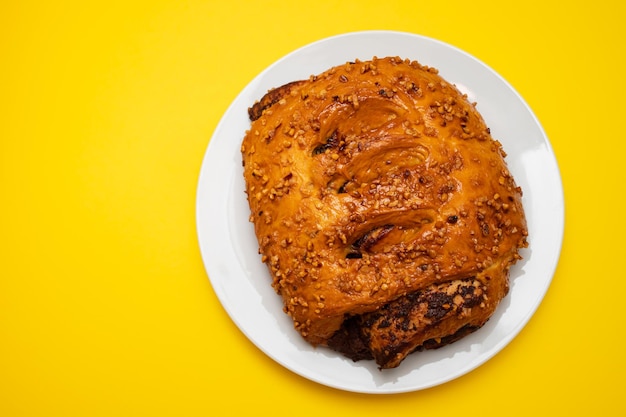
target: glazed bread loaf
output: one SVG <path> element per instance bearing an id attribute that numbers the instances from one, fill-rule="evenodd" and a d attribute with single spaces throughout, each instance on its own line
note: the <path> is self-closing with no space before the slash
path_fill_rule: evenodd
<path id="1" fill-rule="evenodd" d="M 271 273 L 273 289 L 283 298 L 285 311 L 293 320 L 295 328 L 310 344 L 327 346 L 355 360 L 373 359 L 381 369 L 397 367 L 410 352 L 447 345 L 484 325 L 508 291 L 509 269 L 520 257 L 519 250 L 527 246 L 527 228 L 521 199 L 522 193 L 505 164 L 505 153 L 500 143 L 494 139 L 475 105 L 431 68 L 409 60 L 390 57 L 346 63 L 314 76 L 273 89 L 248 109 L 251 125 L 242 141 L 242 153 L 247 197 L 262 259 Z"/>

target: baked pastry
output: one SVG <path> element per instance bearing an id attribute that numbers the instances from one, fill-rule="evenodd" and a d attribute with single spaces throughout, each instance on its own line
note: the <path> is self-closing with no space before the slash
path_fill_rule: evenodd
<path id="1" fill-rule="evenodd" d="M 409 60 L 391 57 L 345 63 L 306 80 L 296 81 L 272 90 L 249 108 L 250 125 L 241 146 L 247 197 L 262 259 L 271 272 L 273 289 L 283 298 L 285 310 L 304 339 L 314 345 L 328 346 L 355 360 L 374 359 L 380 369 L 397 367 L 410 352 L 446 345 L 483 326 L 509 289 L 509 268 L 520 258 L 519 250 L 527 246 L 527 228 L 521 199 L 522 193 L 504 162 L 505 152 L 491 134 L 475 105 L 431 68 Z"/>

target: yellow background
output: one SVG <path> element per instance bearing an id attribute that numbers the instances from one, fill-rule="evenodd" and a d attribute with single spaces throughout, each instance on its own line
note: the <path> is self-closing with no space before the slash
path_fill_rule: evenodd
<path id="1" fill-rule="evenodd" d="M 0 416 L 54 416 L 359 415 L 439 415 L 525 416 L 545 411 L 555 415 L 617 416 L 626 413 L 623 383 L 626 365 L 623 348 L 625 279 L 623 266 L 625 225 L 623 199 L 625 188 L 624 83 L 625 2 L 612 1 L 394 1 L 135 1 L 3 1 L 0 7 Z M 310 42 L 340 33 L 372 29 L 407 31 L 436 38 L 467 51 L 500 73 L 528 101 L 551 141 L 561 170 L 566 204 L 566 220 L 562 256 L 549 291 L 533 318 L 514 341 L 487 363 L 467 375 L 440 386 L 413 393 L 380 396 L 349 393 L 319 385 L 287 371 L 253 346 L 231 321 L 216 298 L 202 264 L 195 229 L 195 192 L 202 159 L 214 128 L 230 103 L 252 78 L 278 58 Z"/>

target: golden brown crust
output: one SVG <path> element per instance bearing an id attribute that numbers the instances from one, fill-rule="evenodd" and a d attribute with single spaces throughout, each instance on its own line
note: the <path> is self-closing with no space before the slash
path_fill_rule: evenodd
<path id="1" fill-rule="evenodd" d="M 257 120 L 262 114 L 264 110 L 270 107 L 278 102 L 289 94 L 292 88 L 294 88 L 305 81 L 294 81 L 279 87 L 271 90 L 266 94 L 257 102 L 253 106 L 248 109 L 248 114 L 251 121 Z"/>
<path id="2" fill-rule="evenodd" d="M 252 124 L 241 145 L 246 189 L 260 252 L 272 275 L 274 290 L 283 297 L 286 312 L 292 317 L 296 328 L 309 343 L 327 345 L 348 318 L 360 316 L 359 331 L 380 368 L 396 367 L 408 353 L 423 347 L 426 342 L 449 337 L 461 329 L 481 327 L 508 291 L 508 270 L 519 258 L 518 249 L 526 246 L 527 229 L 519 189 L 505 164 L 503 147 L 493 138 L 475 106 L 452 85 L 442 79 L 434 69 L 399 58 L 375 59 L 350 63 L 274 90 L 250 108 Z M 455 294 L 459 286 L 470 285 L 472 303 L 465 303 L 457 297 L 431 296 L 446 313 L 433 314 L 427 294 Z M 408 318 L 412 326 L 379 326 L 387 322 L 398 324 Z M 390 311 L 386 319 L 379 314 L 386 309 Z"/>

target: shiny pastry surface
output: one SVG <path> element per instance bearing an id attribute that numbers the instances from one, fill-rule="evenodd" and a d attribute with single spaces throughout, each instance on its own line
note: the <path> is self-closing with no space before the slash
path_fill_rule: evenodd
<path id="1" fill-rule="evenodd" d="M 475 105 L 433 69 L 408 60 L 392 57 L 345 63 L 305 80 L 295 81 L 272 90 L 249 108 L 251 123 L 241 146 L 247 195 L 260 253 L 272 276 L 272 286 L 284 301 L 284 310 L 293 319 L 295 328 L 310 344 L 328 346 L 355 360 L 374 359 L 380 368 L 396 368 L 410 352 L 447 345 L 484 325 L 509 289 L 509 269 L 520 257 L 519 250 L 527 246 L 527 230 L 522 203 L 522 193 L 506 166 L 504 149 L 492 136 Z"/>

